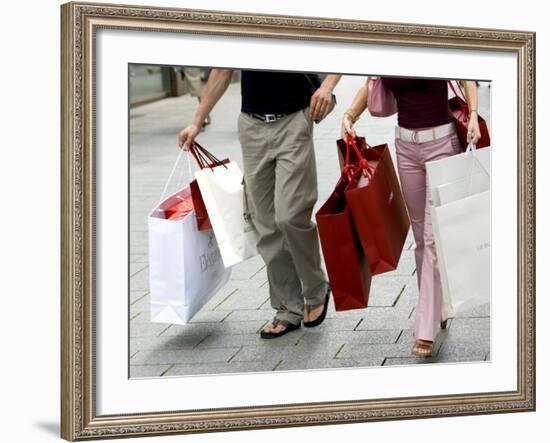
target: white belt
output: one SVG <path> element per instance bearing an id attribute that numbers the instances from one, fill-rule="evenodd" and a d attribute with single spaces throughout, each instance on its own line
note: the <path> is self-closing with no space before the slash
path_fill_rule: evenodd
<path id="1" fill-rule="evenodd" d="M 454 121 L 453 122 L 428 129 L 417 131 L 396 126 L 395 134 L 396 138 L 406 142 L 417 143 L 423 143 L 431 141 L 456 133 L 456 127 Z"/>

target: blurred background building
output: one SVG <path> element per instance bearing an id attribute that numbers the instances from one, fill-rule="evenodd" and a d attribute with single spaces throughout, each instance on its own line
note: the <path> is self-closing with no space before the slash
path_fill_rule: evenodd
<path id="1" fill-rule="evenodd" d="M 129 64 L 129 94 L 130 106 L 134 106 L 151 102 L 168 97 L 176 97 L 189 94 L 192 88 L 185 74 L 185 68 L 182 66 L 169 66 L 155 65 Z M 200 82 L 205 84 L 208 78 L 210 72 L 210 68 L 196 68 L 200 73 Z M 235 71 L 233 81 L 240 81 L 240 71 Z"/>

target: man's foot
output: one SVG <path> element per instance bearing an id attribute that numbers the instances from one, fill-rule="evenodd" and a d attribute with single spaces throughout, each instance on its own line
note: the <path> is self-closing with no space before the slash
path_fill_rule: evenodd
<path id="1" fill-rule="evenodd" d="M 269 324 L 262 330 L 260 334 L 261 338 L 265 339 L 269 339 L 281 337 L 287 333 L 300 328 L 300 324 L 293 324 L 276 320 L 275 320 Z"/>
<path id="2" fill-rule="evenodd" d="M 325 320 L 328 309 L 328 304 L 330 296 L 330 288 L 328 288 L 325 296 L 325 300 L 323 304 L 318 306 L 312 307 L 304 306 L 304 327 L 314 327 L 319 325 Z"/>

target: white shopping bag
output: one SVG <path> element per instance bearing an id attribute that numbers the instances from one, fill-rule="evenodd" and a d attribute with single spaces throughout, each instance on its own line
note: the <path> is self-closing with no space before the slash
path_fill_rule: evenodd
<path id="1" fill-rule="evenodd" d="M 231 270 L 224 267 L 213 230 L 198 231 L 194 210 L 180 220 L 168 220 L 163 212 L 191 194 L 188 186 L 163 200 L 148 216 L 149 253 L 150 315 L 152 322 L 186 324 L 229 279 Z"/>
<path id="2" fill-rule="evenodd" d="M 450 315 L 478 306 L 489 303 L 491 275 L 490 265 L 491 245 L 490 147 L 475 151 L 475 147 L 470 147 L 465 153 L 426 163 L 430 196 L 432 224 L 445 305 Z"/>
<path id="3" fill-rule="evenodd" d="M 214 231 L 216 236 L 223 261 L 226 267 L 234 265 L 258 254 L 256 247 L 257 239 L 257 233 L 246 214 L 245 215 L 243 175 L 236 162 L 231 161 L 223 165 L 202 169 L 195 172 L 195 176 Z"/>

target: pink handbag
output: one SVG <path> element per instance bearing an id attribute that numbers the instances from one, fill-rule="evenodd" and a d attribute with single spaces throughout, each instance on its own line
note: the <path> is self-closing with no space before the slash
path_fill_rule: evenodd
<path id="1" fill-rule="evenodd" d="M 395 98 L 391 91 L 390 91 L 384 87 L 381 77 L 370 77 L 368 81 L 368 95 L 367 106 L 371 115 L 377 117 L 385 117 L 393 115 L 397 112 L 397 103 Z"/>

